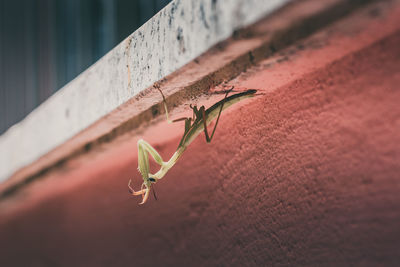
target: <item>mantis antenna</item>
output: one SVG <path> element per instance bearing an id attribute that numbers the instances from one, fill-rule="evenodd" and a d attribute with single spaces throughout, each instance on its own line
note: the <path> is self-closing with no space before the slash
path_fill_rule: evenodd
<path id="1" fill-rule="evenodd" d="M 182 118 L 171 121 L 169 118 L 165 97 L 159 87 L 155 85 L 155 88 L 159 90 L 162 96 L 167 120 L 169 123 L 184 120 L 185 124 L 184 134 L 183 135 L 176 151 L 168 161 L 164 161 L 158 152 L 148 143 L 142 139 L 139 140 L 137 144 L 138 148 L 138 169 L 141 174 L 143 179 L 143 183 L 140 190 L 136 191 L 131 187 L 131 178 L 128 183 L 128 187 L 131 194 L 136 196 L 141 194 L 142 198 L 142 202 L 139 204 L 144 204 L 148 199 L 152 184 L 154 184 L 165 176 L 169 169 L 173 167 L 186 149 L 203 130 L 204 132 L 207 143 L 211 142 L 215 132 L 222 111 L 244 99 L 249 98 L 254 96 L 257 90 L 252 89 L 235 94 L 228 97 L 229 92 L 231 92 L 233 87 L 227 91 L 224 98 L 207 109 L 203 106 L 199 107 L 190 105 L 190 107 L 193 111 L 193 116 L 190 118 Z M 150 172 L 149 161 L 148 155 L 151 155 L 160 168 L 156 173 L 152 174 Z M 216 122 L 211 134 L 209 136 L 207 126 L 216 118 Z"/>

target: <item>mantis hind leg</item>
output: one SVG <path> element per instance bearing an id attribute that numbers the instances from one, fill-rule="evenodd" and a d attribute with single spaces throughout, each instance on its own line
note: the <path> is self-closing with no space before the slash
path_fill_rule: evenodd
<path id="1" fill-rule="evenodd" d="M 211 137 L 208 133 L 207 124 L 206 122 L 207 120 L 204 106 L 199 109 L 201 110 L 199 110 L 202 114 L 202 118 L 203 120 L 205 137 L 207 142 L 210 143 L 213 137 L 221 115 L 223 108 L 224 104 L 224 100 L 226 99 L 228 94 L 232 91 L 233 87 L 228 91 L 226 92 L 225 96 L 220 108 L 216 122 L 214 126 L 214 128 L 211 134 Z"/>
<path id="2" fill-rule="evenodd" d="M 165 97 L 162 91 L 159 87 L 160 86 L 154 86 L 161 94 L 163 99 L 163 103 L 165 111 L 167 122 L 170 123 L 177 121 L 177 120 L 172 121 L 169 119 L 169 115 L 168 108 L 167 106 Z"/>
<path id="3" fill-rule="evenodd" d="M 163 103 L 165 111 L 167 122 L 170 123 L 189 120 L 190 121 L 195 120 L 195 116 L 198 114 L 194 111 L 198 109 L 193 109 L 192 105 L 191 107 L 193 110 L 193 116 L 192 118 L 184 117 L 172 120 L 170 120 L 169 115 L 168 109 L 165 97 L 162 91 L 159 87 L 160 86 L 155 86 L 155 87 L 161 94 L 163 99 Z"/>

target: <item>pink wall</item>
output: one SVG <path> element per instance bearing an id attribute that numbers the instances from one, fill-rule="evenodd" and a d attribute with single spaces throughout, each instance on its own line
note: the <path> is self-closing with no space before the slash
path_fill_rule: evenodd
<path id="1" fill-rule="evenodd" d="M 175 167 L 156 186 L 159 200 L 150 199 L 145 205 L 138 206 L 139 198 L 128 195 L 126 183 L 133 176 L 136 185 L 140 183 L 135 152 L 137 136 L 111 144 L 89 161 L 72 161 L 50 179 L 35 184 L 1 206 L 0 227 L 0 266 L 41 266 L 117 266 L 122 265 L 145 266 L 199 266 L 324 265 L 395 266 L 400 264 L 400 71 L 400 30 L 395 30 L 383 37 L 372 27 L 380 24 L 375 20 L 368 35 L 359 32 L 357 38 L 335 33 L 327 37 L 322 34 L 304 43 L 306 50 L 287 52 L 288 58 L 270 67 L 267 60 L 230 83 L 238 87 L 256 88 L 265 93 L 223 114 L 213 142 L 207 145 L 202 136 L 192 144 Z M 172 154 L 178 143 L 182 125 L 173 125 L 173 138 L 158 142 L 155 132 L 147 136 L 165 158 Z M 162 136 L 164 126 L 151 128 Z"/>

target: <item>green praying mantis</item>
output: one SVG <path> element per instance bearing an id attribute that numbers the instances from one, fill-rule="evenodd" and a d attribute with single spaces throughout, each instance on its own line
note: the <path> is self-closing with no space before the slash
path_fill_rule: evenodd
<path id="1" fill-rule="evenodd" d="M 185 124 L 184 134 L 183 135 L 176 151 L 168 161 L 164 161 L 158 152 L 148 143 L 142 139 L 137 142 L 138 150 L 138 169 L 142 176 L 143 182 L 140 191 L 135 191 L 131 186 L 131 178 L 128 183 L 128 187 L 131 194 L 135 196 L 142 195 L 142 202 L 139 204 L 144 204 L 148 199 L 152 184 L 155 184 L 158 180 L 163 178 L 169 170 L 173 167 L 189 145 L 193 142 L 200 133 L 204 131 L 207 143 L 210 143 L 213 137 L 222 112 L 222 111 L 244 99 L 249 98 L 254 96 L 257 90 L 251 89 L 232 95 L 228 97 L 229 92 L 233 91 L 233 87 L 227 91 L 224 98 L 207 109 L 203 106 L 199 107 L 190 105 L 190 107 L 193 111 L 193 117 L 182 118 L 171 121 L 169 119 L 168 111 L 165 98 L 159 87 L 154 87 L 159 90 L 162 96 L 166 115 L 168 122 L 175 122 L 184 120 Z M 161 166 L 160 168 L 155 174 L 150 174 L 149 159 L 148 155 L 151 155 L 156 163 Z M 208 132 L 207 127 L 216 117 L 216 123 L 210 136 Z M 156 199 L 156 196 L 153 189 L 153 192 Z"/>

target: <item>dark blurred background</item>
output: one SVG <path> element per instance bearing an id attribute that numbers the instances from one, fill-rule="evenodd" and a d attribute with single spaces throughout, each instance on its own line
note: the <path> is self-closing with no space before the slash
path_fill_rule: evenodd
<path id="1" fill-rule="evenodd" d="M 51 95 L 91 65 L 149 19 L 172 0 L 7 0 L 0 0 L 0 134 L 4 133 L 10 126 L 24 118 L 31 111 Z"/>

